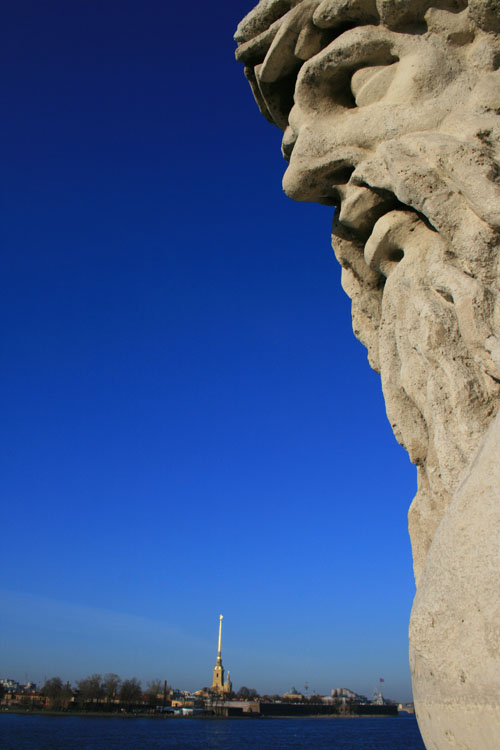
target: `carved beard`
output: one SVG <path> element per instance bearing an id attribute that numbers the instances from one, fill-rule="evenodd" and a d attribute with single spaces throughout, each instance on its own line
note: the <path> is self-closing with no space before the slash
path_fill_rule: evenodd
<path id="1" fill-rule="evenodd" d="M 367 240 L 341 222 L 356 219 L 356 211 L 343 208 L 333 226 L 332 246 L 342 267 L 342 287 L 352 299 L 353 333 L 367 346 L 370 363 L 381 375 L 388 416 L 398 441 L 408 450 L 411 459 L 418 467 L 419 488 L 410 510 L 409 521 L 417 583 L 431 540 L 452 495 L 500 404 L 500 316 L 498 272 L 499 232 L 476 214 L 470 205 L 473 200 L 464 184 L 462 192 L 447 178 L 443 144 L 419 134 L 381 145 L 372 159 L 360 164 L 342 190 L 346 206 L 370 204 L 365 193 L 375 196 L 370 205 L 377 206 Z M 449 159 L 455 166 L 455 181 L 464 149 L 462 141 L 454 154 L 446 137 Z M 491 182 L 485 178 L 481 186 L 484 197 L 491 188 Z"/>

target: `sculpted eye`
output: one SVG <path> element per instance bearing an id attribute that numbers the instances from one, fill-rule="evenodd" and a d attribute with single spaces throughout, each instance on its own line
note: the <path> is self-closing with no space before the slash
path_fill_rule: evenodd
<path id="1" fill-rule="evenodd" d="M 351 82 L 351 91 L 357 107 L 366 106 L 382 99 L 386 94 L 397 71 L 398 61 L 388 65 L 380 65 L 364 67 L 358 70 L 352 75 Z"/>

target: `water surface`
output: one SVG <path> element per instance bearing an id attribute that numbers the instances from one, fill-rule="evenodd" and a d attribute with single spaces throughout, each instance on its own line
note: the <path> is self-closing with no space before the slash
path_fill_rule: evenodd
<path id="1" fill-rule="evenodd" d="M 106 717 L 100 718 L 4 714 L 0 716 L 0 747 L 4 750 L 237 750 L 248 748 L 259 750 L 425 750 L 414 717 L 346 718 L 270 718 L 218 720 L 181 718 L 155 719 Z"/>

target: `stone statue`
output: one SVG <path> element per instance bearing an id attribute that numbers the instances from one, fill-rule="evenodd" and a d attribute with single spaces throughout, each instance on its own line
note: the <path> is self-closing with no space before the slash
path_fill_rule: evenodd
<path id="1" fill-rule="evenodd" d="M 262 0 L 237 27 L 238 53 L 262 114 L 284 131 L 282 152 L 289 165 L 284 177 L 284 190 L 291 198 L 335 205 L 332 245 L 342 268 L 342 286 L 352 300 L 353 333 L 366 345 L 371 366 L 380 373 L 388 416 L 398 441 L 407 449 L 418 473 L 418 491 L 408 513 L 417 589 L 410 625 L 410 659 L 417 716 L 427 749 L 491 750 L 500 748 L 500 418 L 497 414 L 500 401 L 500 0 Z"/>

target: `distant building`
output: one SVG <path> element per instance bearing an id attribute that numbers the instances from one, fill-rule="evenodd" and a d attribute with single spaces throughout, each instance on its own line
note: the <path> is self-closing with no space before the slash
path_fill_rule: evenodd
<path id="1" fill-rule="evenodd" d="M 0 678 L 0 684 L 7 690 L 16 690 L 21 688 L 21 685 L 16 681 L 9 678 Z"/>
<path id="2" fill-rule="evenodd" d="M 365 703 L 369 701 L 365 696 L 361 695 L 347 688 L 335 688 L 331 690 L 331 698 L 337 701 L 346 704 L 349 700 L 357 703 Z"/>
<path id="3" fill-rule="evenodd" d="M 299 693 L 295 687 L 296 686 L 293 686 L 290 691 L 282 696 L 284 700 L 299 702 L 303 700 L 304 696 L 300 693 Z"/>
<path id="4" fill-rule="evenodd" d="M 212 684 L 210 688 L 210 692 L 219 694 L 220 695 L 226 695 L 232 693 L 232 685 L 229 671 L 226 681 L 224 681 L 224 669 L 222 664 L 221 649 L 221 640 L 223 615 L 221 613 L 219 623 L 218 651 L 216 663 L 213 672 L 213 677 Z"/>

